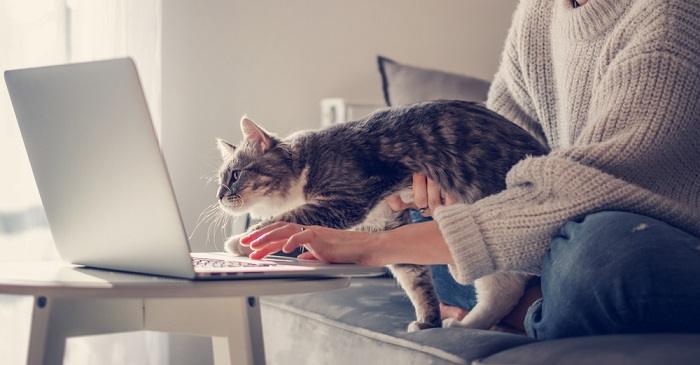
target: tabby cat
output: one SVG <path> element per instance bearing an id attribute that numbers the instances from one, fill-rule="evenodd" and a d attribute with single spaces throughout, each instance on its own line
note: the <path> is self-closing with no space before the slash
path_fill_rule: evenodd
<path id="1" fill-rule="evenodd" d="M 218 139 L 218 146 L 223 158 L 218 195 L 220 208 L 233 215 L 248 213 L 264 221 L 251 229 L 257 229 L 276 221 L 323 226 L 341 229 L 376 230 L 392 229 L 404 223 L 402 214 L 393 212 L 383 200 L 395 192 L 409 197 L 413 173 L 422 173 L 438 183 L 443 190 L 460 202 L 469 203 L 505 189 L 505 176 L 513 165 L 527 156 L 545 154 L 548 150 L 524 130 L 479 104 L 465 101 L 431 101 L 408 106 L 383 109 L 362 119 L 315 131 L 300 132 L 283 139 L 275 137 L 244 116 L 240 123 L 244 139 L 238 147 Z M 449 320 L 441 324 L 438 299 L 433 287 L 429 267 L 419 265 L 402 264 L 389 266 L 391 271 L 414 305 L 417 319 L 408 326 L 408 331 L 444 326 L 457 326 L 486 329 L 497 323 L 512 309 L 522 295 L 527 277 L 516 273 L 497 273 L 476 280 L 477 304 L 462 321 Z M 227 240 L 227 251 L 242 253 L 237 235 Z"/>

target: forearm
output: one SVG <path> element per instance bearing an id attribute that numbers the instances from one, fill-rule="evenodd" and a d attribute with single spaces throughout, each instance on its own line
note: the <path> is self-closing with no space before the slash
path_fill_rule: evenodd
<path id="1" fill-rule="evenodd" d="M 431 221 L 422 223 L 407 225 L 388 231 L 378 233 L 374 251 L 375 257 L 374 259 L 378 264 L 385 265 L 405 263 L 426 265 L 439 264 L 449 264 L 453 263 L 452 257 L 448 248 L 438 227 L 437 223 Z"/>

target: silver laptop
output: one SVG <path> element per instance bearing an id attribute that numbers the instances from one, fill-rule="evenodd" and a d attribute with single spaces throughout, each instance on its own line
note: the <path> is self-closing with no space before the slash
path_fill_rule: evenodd
<path id="1" fill-rule="evenodd" d="M 371 268 L 354 265 L 332 265 L 281 257 L 271 257 L 265 260 L 255 260 L 233 256 L 223 252 L 203 253 L 190 253 L 189 245 L 167 170 L 156 137 L 135 66 L 131 58 L 8 71 L 4 76 L 57 249 L 65 261 L 92 267 L 193 279 L 219 279 L 318 276 L 373 275 L 383 272 L 381 268 Z"/>

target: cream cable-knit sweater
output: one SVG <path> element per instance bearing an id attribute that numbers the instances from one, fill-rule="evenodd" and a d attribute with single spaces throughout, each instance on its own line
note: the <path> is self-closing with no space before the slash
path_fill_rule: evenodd
<path id="1" fill-rule="evenodd" d="M 518 271 L 537 274 L 551 238 L 566 221 L 600 210 L 619 210 L 639 213 L 660 219 L 697 235 L 700 230 L 700 2 L 696 0 L 593 0 L 574 10 L 570 0 L 522 0 L 514 15 L 499 69 L 489 93 L 488 106 L 526 129 L 548 144 L 553 150 L 548 156 L 524 159 L 508 173 L 506 190 L 470 205 L 462 204 L 438 208 L 434 215 L 456 263 L 449 268 L 458 282 L 467 283 L 496 271 Z"/>

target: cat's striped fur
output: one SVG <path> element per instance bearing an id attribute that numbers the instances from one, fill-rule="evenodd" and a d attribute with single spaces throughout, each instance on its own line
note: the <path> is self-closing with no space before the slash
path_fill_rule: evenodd
<path id="1" fill-rule="evenodd" d="M 444 191 L 462 202 L 468 203 L 505 189 L 505 176 L 513 165 L 528 155 L 542 155 L 548 150 L 522 129 L 480 104 L 462 101 L 432 101 L 408 106 L 380 110 L 361 120 L 341 124 L 317 131 L 300 132 L 283 139 L 276 138 L 245 117 L 240 122 L 245 138 L 239 148 L 220 140 L 219 145 L 224 161 L 220 172 L 221 186 L 218 193 L 221 208 L 232 214 L 250 213 L 265 220 L 256 229 L 275 221 L 281 221 L 346 229 L 381 230 L 393 228 L 401 224 L 401 215 L 392 212 L 383 200 L 389 195 L 410 189 L 412 173 L 422 173 L 438 183 Z M 509 311 L 522 294 L 525 279 L 522 275 L 503 273 L 481 278 L 475 283 L 479 303 L 460 324 L 477 328 L 490 327 Z M 415 306 L 417 319 L 409 326 L 409 330 L 440 326 L 439 305 L 427 267 L 415 265 L 392 265 L 391 270 Z M 509 293 L 506 298 L 497 292 L 495 298 L 484 294 L 496 287 Z M 233 237 L 228 246 L 235 251 L 238 240 Z"/>

